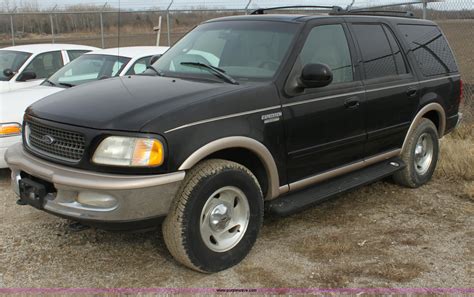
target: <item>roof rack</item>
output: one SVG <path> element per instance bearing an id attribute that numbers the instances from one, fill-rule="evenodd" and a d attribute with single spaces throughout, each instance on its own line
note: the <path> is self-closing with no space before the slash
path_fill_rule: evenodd
<path id="1" fill-rule="evenodd" d="M 345 10 L 334 12 L 330 12 L 331 15 L 354 15 L 361 14 L 359 15 L 378 16 L 394 16 L 398 17 L 415 18 L 415 14 L 413 12 L 409 11 L 401 11 L 379 10 L 361 9 L 358 9 L 354 10 Z"/>
<path id="2" fill-rule="evenodd" d="M 260 15 L 265 14 L 265 11 L 274 10 L 289 9 L 308 8 L 317 8 L 330 9 L 332 13 L 335 13 L 340 12 L 345 10 L 342 7 L 338 6 L 313 6 L 307 5 L 309 6 L 283 6 L 277 7 L 261 8 L 257 9 L 252 12 L 251 11 L 251 15 Z"/>

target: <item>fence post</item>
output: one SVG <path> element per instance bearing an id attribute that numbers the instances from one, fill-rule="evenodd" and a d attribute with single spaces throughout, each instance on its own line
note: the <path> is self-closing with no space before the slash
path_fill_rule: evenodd
<path id="1" fill-rule="evenodd" d="M 11 33 L 12 44 L 14 47 L 15 43 L 15 35 L 14 28 L 13 13 L 10 15 L 10 19 Z"/>
<path id="2" fill-rule="evenodd" d="M 423 0 L 423 19 L 427 19 L 427 0 Z"/>
<path id="3" fill-rule="evenodd" d="M 166 19 L 167 17 L 167 32 L 168 46 L 171 46 L 171 40 L 170 33 L 171 35 L 170 22 L 170 9 L 174 1 L 175 0 L 171 0 L 171 1 L 167 8 Z"/>
<path id="4" fill-rule="evenodd" d="M 99 15 L 100 17 L 100 22 L 101 38 L 101 42 L 102 48 L 105 48 L 104 34 L 103 17 L 103 11 L 105 10 L 107 3 L 107 1 L 102 8 Z"/>
<path id="5" fill-rule="evenodd" d="M 52 14 L 49 15 L 50 19 L 51 29 L 52 41 L 53 45 L 55 43 L 54 30 L 54 26 Z"/>
<path id="6" fill-rule="evenodd" d="M 245 14 L 248 15 L 248 9 L 252 1 L 253 0 L 249 0 L 247 4 L 244 9 L 245 10 Z"/>
<path id="7" fill-rule="evenodd" d="M 54 26 L 53 15 L 55 8 L 56 10 L 57 5 L 55 5 L 51 11 L 50 15 L 49 13 L 51 28 L 52 42 L 53 44 L 55 43 Z"/>

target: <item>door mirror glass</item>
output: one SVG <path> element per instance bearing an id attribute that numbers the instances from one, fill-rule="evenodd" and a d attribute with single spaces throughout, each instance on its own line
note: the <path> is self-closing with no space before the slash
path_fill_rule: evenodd
<path id="1" fill-rule="evenodd" d="M 37 77 L 36 73 L 31 71 L 25 71 L 19 75 L 17 80 L 20 81 L 24 82 L 25 81 L 36 79 Z"/>
<path id="2" fill-rule="evenodd" d="M 308 64 L 304 66 L 300 79 L 301 87 L 306 88 L 314 88 L 323 87 L 329 85 L 333 80 L 333 74 L 330 68 L 325 64 L 321 64 Z"/>
<path id="3" fill-rule="evenodd" d="M 11 70 L 13 69 L 7 68 L 3 70 L 3 75 L 8 78 L 10 78 L 14 76 L 14 72 Z"/>

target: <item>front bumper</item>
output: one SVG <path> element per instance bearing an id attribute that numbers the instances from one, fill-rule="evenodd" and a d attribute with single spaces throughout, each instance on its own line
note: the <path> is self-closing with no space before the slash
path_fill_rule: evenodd
<path id="1" fill-rule="evenodd" d="M 0 169 L 4 168 L 8 168 L 8 166 L 5 160 L 5 155 L 8 148 L 13 145 L 22 141 L 21 136 L 11 136 L 9 137 L 4 137 L 0 138 Z"/>
<path id="2" fill-rule="evenodd" d="M 105 174 L 80 170 L 52 163 L 38 158 L 24 151 L 22 144 L 16 144 L 8 149 L 5 158 L 12 171 L 12 188 L 19 196 L 19 181 L 25 173 L 53 184 L 57 191 L 54 195 L 48 195 L 43 207 L 45 211 L 63 217 L 95 225 L 106 225 L 117 223 L 146 221 L 165 216 L 168 212 L 171 203 L 185 175 L 182 171 L 169 174 L 155 175 L 127 175 Z M 89 201 L 95 199 L 103 199 L 115 202 L 110 205 L 100 207 L 89 204 L 84 204 L 81 197 L 86 197 Z"/>

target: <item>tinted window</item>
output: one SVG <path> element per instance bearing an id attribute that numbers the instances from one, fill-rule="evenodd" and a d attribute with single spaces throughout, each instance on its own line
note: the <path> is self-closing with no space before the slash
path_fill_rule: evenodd
<path id="1" fill-rule="evenodd" d="M 408 73 L 408 70 L 402 53 L 398 43 L 397 42 L 392 32 L 388 27 L 384 26 L 383 26 L 388 39 L 394 56 L 395 61 L 398 74 L 401 74 Z"/>
<path id="2" fill-rule="evenodd" d="M 214 76 L 210 71 L 202 67 L 194 67 L 182 64 L 186 62 L 196 62 L 208 64 L 222 69 L 231 76 L 241 80 L 260 79 L 267 79 L 273 77 L 285 57 L 298 26 L 290 23 L 263 21 L 224 21 L 206 23 L 199 26 L 185 36 L 161 57 L 153 66 L 169 76 Z"/>
<path id="3" fill-rule="evenodd" d="M 58 70 L 63 66 L 63 62 L 62 55 L 60 51 L 56 51 L 54 52 L 50 52 L 37 55 L 32 61 L 25 69 L 24 72 L 28 71 L 29 72 L 33 72 L 36 74 L 36 78 L 39 79 L 47 78 Z"/>
<path id="4" fill-rule="evenodd" d="M 457 72 L 458 70 L 454 57 L 448 44 L 438 27 L 434 26 L 418 25 L 398 25 L 401 31 L 410 45 L 410 49 L 413 53 L 424 75 L 430 76 L 454 72 Z"/>
<path id="5" fill-rule="evenodd" d="M 68 50 L 67 53 L 70 61 L 72 61 L 79 57 L 85 53 L 90 52 L 89 50 Z"/>
<path id="6" fill-rule="evenodd" d="M 388 76 L 398 75 L 397 69 L 390 45 L 382 25 L 378 24 L 354 24 L 354 30 L 361 52 L 364 64 L 365 75 L 366 79 L 378 78 Z"/>
<path id="7" fill-rule="evenodd" d="M 10 77 L 6 77 L 3 72 L 6 69 L 11 69 L 15 74 L 27 60 L 31 55 L 30 53 L 16 51 L 4 50 L 0 50 L 0 81 L 6 81 L 10 80 Z"/>
<path id="8" fill-rule="evenodd" d="M 348 43 L 342 25 L 324 25 L 313 28 L 310 33 L 300 54 L 301 62 L 303 66 L 307 64 L 321 63 L 326 64 L 331 68 L 334 76 L 333 83 L 353 81 L 353 71 L 350 53 Z"/>
<path id="9" fill-rule="evenodd" d="M 149 67 L 149 63 L 151 56 L 147 56 L 139 59 L 135 62 L 131 68 L 127 71 L 126 75 L 131 75 L 143 73 L 147 68 L 148 65 Z"/>
<path id="10" fill-rule="evenodd" d="M 125 57 L 95 54 L 88 54 L 82 56 L 65 66 L 49 78 L 50 81 L 59 86 L 68 86 L 73 85 L 73 86 L 100 79 L 118 76 L 130 59 Z"/>

